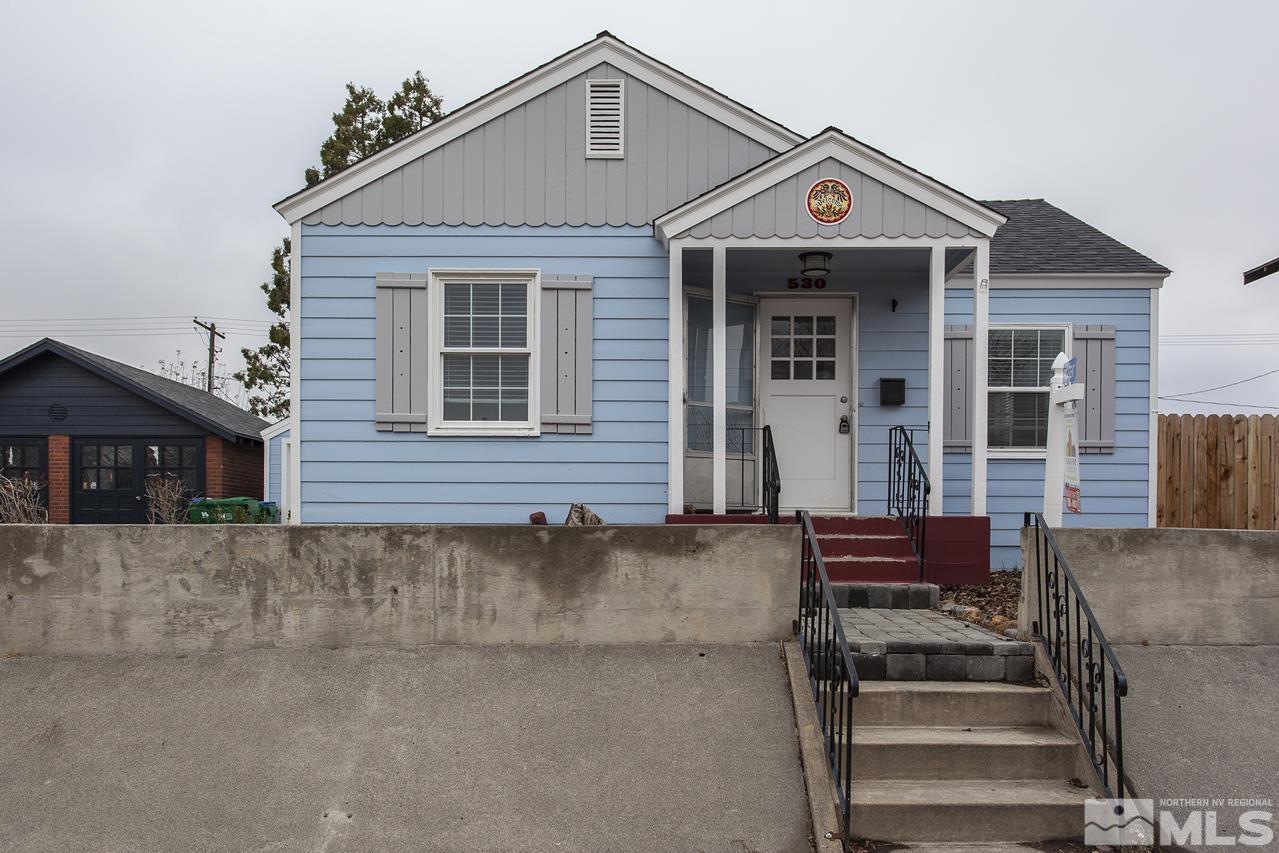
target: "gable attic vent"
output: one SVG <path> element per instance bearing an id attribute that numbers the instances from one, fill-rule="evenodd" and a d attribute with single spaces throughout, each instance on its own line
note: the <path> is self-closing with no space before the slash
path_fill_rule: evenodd
<path id="1" fill-rule="evenodd" d="M 588 106 L 587 141 L 586 158 L 622 159 L 624 155 L 624 81 L 619 79 L 596 79 L 586 81 Z"/>

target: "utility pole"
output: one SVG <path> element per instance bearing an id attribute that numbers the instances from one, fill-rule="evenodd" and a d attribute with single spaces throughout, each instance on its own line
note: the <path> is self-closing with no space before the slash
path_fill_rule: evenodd
<path id="1" fill-rule="evenodd" d="M 214 393 L 214 373 L 217 351 L 216 338 L 226 338 L 223 333 L 217 331 L 216 323 L 205 324 L 197 318 L 193 318 L 193 323 L 197 326 L 206 330 L 209 334 L 209 344 L 207 378 L 207 392 Z"/>

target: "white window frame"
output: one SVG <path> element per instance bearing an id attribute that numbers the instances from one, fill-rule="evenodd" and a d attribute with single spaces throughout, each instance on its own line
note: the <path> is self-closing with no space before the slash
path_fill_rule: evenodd
<path id="1" fill-rule="evenodd" d="M 540 436 L 540 331 L 541 273 L 539 269 L 488 269 L 429 269 L 428 294 L 430 310 L 430 331 L 428 335 L 429 367 L 428 376 L 430 399 L 428 414 L 427 434 L 434 436 Z M 520 422 L 468 421 L 445 421 L 443 417 L 443 357 L 447 354 L 490 355 L 527 355 L 529 359 L 528 418 Z M 527 329 L 526 344 L 523 348 L 500 347 L 444 347 L 444 285 L 453 283 L 473 283 L 526 284 Z"/>
<path id="2" fill-rule="evenodd" d="M 1046 459 L 1047 447 L 996 447 L 989 444 L 989 423 L 978 426 L 974 423 L 974 428 L 987 429 L 987 457 L 993 459 Z M 1071 357 L 1073 350 L 1073 323 L 1017 323 L 991 323 L 988 330 L 1059 330 L 1064 332 L 1064 346 L 1067 357 Z M 1027 386 L 995 386 L 989 384 L 990 344 L 990 335 L 987 337 L 987 406 L 989 412 L 989 398 L 992 393 L 1046 393 L 1051 390 L 1049 386 L 1040 386 L 1033 389 Z"/>

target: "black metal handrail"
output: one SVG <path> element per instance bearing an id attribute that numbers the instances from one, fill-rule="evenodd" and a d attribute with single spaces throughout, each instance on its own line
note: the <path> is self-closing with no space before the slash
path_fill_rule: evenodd
<path id="1" fill-rule="evenodd" d="M 765 424 L 762 428 L 762 438 L 763 456 L 761 461 L 762 467 L 762 508 L 770 524 L 777 524 L 779 520 L 779 502 L 781 490 L 781 481 L 775 446 L 770 426 Z"/>
<path id="2" fill-rule="evenodd" d="M 924 576 L 926 539 L 925 531 L 931 485 L 926 469 L 916 453 L 909 431 L 903 426 L 895 426 L 890 429 L 889 438 L 890 447 L 888 493 L 888 514 L 899 516 L 919 563 L 921 582 Z"/>
<path id="3" fill-rule="evenodd" d="M 805 661 L 810 686 L 819 716 L 828 763 L 835 785 L 842 824 L 842 838 L 846 847 L 850 836 L 852 780 L 853 700 L 859 693 L 859 681 L 827 570 L 820 550 L 811 515 L 805 511 L 796 511 L 796 517 L 802 531 L 799 614 L 793 628 Z"/>
<path id="4" fill-rule="evenodd" d="M 1128 693 L 1128 682 L 1115 654 L 1057 544 L 1050 528 L 1040 513 L 1024 513 L 1024 527 L 1030 528 L 1034 547 L 1033 565 L 1036 601 L 1032 632 L 1047 654 L 1079 733 L 1108 798 L 1119 800 L 1133 794 L 1124 773 L 1122 718 L 1122 699 Z"/>

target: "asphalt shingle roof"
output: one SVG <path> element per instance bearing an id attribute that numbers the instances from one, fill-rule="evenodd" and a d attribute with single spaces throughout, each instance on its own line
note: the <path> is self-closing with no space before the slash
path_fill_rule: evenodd
<path id="1" fill-rule="evenodd" d="M 42 352 L 48 352 L 82 362 L 126 387 L 154 398 L 179 414 L 204 424 L 214 432 L 222 433 L 228 437 L 241 437 L 260 441 L 262 431 L 268 423 L 233 404 L 201 389 L 195 388 L 49 338 L 44 339 L 7 359 L 0 360 L 0 372 L 12 362 L 25 361 L 25 357 Z"/>
<path id="2" fill-rule="evenodd" d="M 1042 199 L 981 201 L 983 205 L 1008 217 L 1008 222 L 999 228 L 991 242 L 991 272 L 1003 274 L 1032 273 L 1132 273 L 1168 275 L 1171 270 Z"/>

